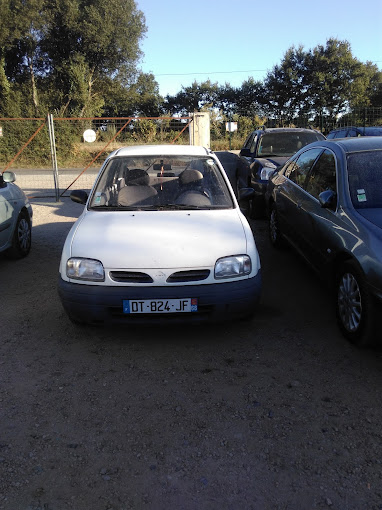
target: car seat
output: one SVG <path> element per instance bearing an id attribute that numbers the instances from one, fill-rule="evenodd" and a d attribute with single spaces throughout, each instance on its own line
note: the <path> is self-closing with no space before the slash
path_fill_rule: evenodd
<path id="1" fill-rule="evenodd" d="M 211 201 L 204 189 L 203 182 L 203 174 L 199 170 L 193 169 L 185 169 L 179 176 L 178 180 L 179 184 L 179 193 L 176 199 L 175 203 L 178 204 L 200 207 L 211 205 Z"/>
<path id="2" fill-rule="evenodd" d="M 118 206 L 139 206 L 156 205 L 158 202 L 157 192 L 154 187 L 150 186 L 150 179 L 149 174 L 144 169 L 130 169 L 125 175 L 125 186 L 118 192 Z"/>

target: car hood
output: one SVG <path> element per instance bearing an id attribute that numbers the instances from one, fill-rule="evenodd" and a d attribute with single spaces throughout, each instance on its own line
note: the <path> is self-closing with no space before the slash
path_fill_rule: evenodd
<path id="1" fill-rule="evenodd" d="M 264 158 L 257 158 L 264 161 L 269 161 L 274 164 L 274 165 L 279 166 L 283 165 L 290 157 L 291 156 L 274 156 L 276 157 Z"/>
<path id="2" fill-rule="evenodd" d="M 262 158 L 260 157 L 256 158 L 256 162 L 257 160 L 262 166 L 266 166 L 266 163 L 269 162 L 273 163 L 276 167 L 278 167 L 282 165 L 288 160 L 290 156 L 286 157 L 280 157 L 282 156 L 278 157 L 270 157 Z"/>
<path id="3" fill-rule="evenodd" d="M 357 212 L 364 218 L 373 224 L 380 229 L 382 229 L 382 218 L 381 209 L 379 208 L 372 208 L 368 209 L 358 209 Z"/>
<path id="4" fill-rule="evenodd" d="M 214 265 L 218 258 L 229 255 L 242 254 L 247 253 L 247 242 L 244 228 L 237 209 L 199 211 L 118 211 L 113 212 L 87 211 L 74 225 L 70 251 L 72 257 L 84 257 L 100 260 L 106 268 L 152 268 L 197 267 Z"/>

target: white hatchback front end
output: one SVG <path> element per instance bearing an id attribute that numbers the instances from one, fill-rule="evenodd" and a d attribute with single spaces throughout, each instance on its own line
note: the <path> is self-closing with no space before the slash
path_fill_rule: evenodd
<path id="1" fill-rule="evenodd" d="M 72 199 L 87 204 L 83 212 L 68 234 L 63 250 L 60 266 L 59 293 L 65 310 L 73 321 L 97 324 L 111 322 L 127 323 L 136 322 L 222 320 L 248 316 L 254 312 L 260 297 L 261 287 L 260 260 L 250 226 L 241 212 L 231 187 L 218 160 L 211 151 L 200 147 L 184 146 L 144 146 L 121 149 L 109 155 L 88 198 L 84 192 L 72 192 Z"/>

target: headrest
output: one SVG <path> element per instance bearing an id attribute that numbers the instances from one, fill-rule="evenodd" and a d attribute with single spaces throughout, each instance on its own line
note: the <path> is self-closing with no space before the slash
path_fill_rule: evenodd
<path id="1" fill-rule="evenodd" d="M 185 169 L 179 176 L 179 180 L 181 184 L 181 185 L 194 184 L 201 184 L 203 179 L 203 175 L 199 170 L 191 169 Z"/>
<path id="2" fill-rule="evenodd" d="M 126 172 L 125 181 L 127 186 L 128 185 L 149 185 L 150 179 L 148 174 L 146 170 L 141 169 L 137 168 L 138 169 L 131 169 Z"/>

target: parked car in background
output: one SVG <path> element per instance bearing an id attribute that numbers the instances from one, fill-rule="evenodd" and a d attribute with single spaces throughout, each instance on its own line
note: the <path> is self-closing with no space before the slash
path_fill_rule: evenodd
<path id="1" fill-rule="evenodd" d="M 281 246 L 285 240 L 334 288 L 336 312 L 339 326 L 343 334 L 352 342 L 359 345 L 367 345 L 382 339 L 378 318 L 382 303 L 382 137 L 360 137 L 316 142 L 302 149 L 272 176 L 266 196 L 269 218 L 270 239 L 275 247 Z"/>
<path id="2" fill-rule="evenodd" d="M 224 170 L 227 175 L 235 194 L 237 199 L 239 196 L 240 189 L 251 187 L 251 182 L 250 165 L 247 160 L 230 151 L 213 151 L 222 165 Z M 241 205 L 242 210 L 247 217 L 250 215 L 251 206 L 250 206 L 251 200 L 246 200 Z"/>
<path id="3" fill-rule="evenodd" d="M 324 135 L 317 131 L 312 129 L 298 128 L 264 128 L 253 131 L 249 134 L 240 152 L 240 156 L 246 158 L 250 164 L 251 181 L 251 185 L 255 191 L 255 195 L 251 202 L 251 212 L 250 214 L 252 218 L 259 218 L 265 216 L 265 204 L 264 197 L 268 182 L 269 177 L 273 172 L 277 168 L 281 165 L 301 148 L 315 141 L 325 139 Z"/>
<path id="4" fill-rule="evenodd" d="M 339 128 L 331 131 L 327 134 L 327 139 L 340 138 L 350 137 L 371 136 L 382 136 L 382 127 L 359 127 L 350 126 L 346 127 Z"/>
<path id="5" fill-rule="evenodd" d="M 214 151 L 214 153 L 218 158 L 224 169 L 227 175 L 235 194 L 238 198 L 238 190 L 242 188 L 246 188 L 251 186 L 250 164 L 248 160 L 244 158 L 240 157 L 236 154 L 232 152 L 228 151 Z"/>
<path id="6" fill-rule="evenodd" d="M 250 316 L 255 312 L 261 290 L 260 260 L 251 228 L 240 209 L 227 177 L 214 153 L 202 147 L 173 145 L 127 147 L 113 152 L 106 160 L 89 195 L 84 191 L 73 191 L 70 198 L 87 206 L 67 236 L 60 263 L 59 294 L 63 305 L 70 319 L 75 322 L 98 324 L 114 322 L 123 324 L 156 322 L 160 321 L 183 322 L 221 321 Z M 250 187 L 239 191 L 239 199 L 244 200 L 252 196 L 253 191 Z"/>
<path id="7" fill-rule="evenodd" d="M 21 258 L 26 256 L 30 252 L 31 244 L 32 218 L 33 212 L 28 199 L 22 190 L 15 184 L 16 177 L 13 172 L 7 171 L 0 175 L 0 252 L 4 252 L 9 258 Z"/>

